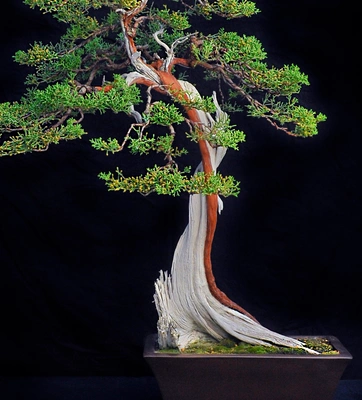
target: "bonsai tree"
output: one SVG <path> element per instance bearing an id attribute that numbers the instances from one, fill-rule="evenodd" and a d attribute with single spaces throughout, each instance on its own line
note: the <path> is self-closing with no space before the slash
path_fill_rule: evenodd
<path id="1" fill-rule="evenodd" d="M 235 151 L 245 139 L 245 133 L 232 124 L 230 114 L 244 109 L 250 117 L 263 118 L 282 134 L 306 138 L 317 135 L 317 124 L 327 119 L 324 115 L 299 105 L 297 96 L 303 85 L 309 85 L 308 78 L 295 64 L 277 68 L 266 63 L 266 54 L 259 39 L 221 28 L 215 32 L 213 20 L 248 18 L 259 12 L 254 2 L 246 0 L 181 0 L 170 2 L 159 7 L 144 0 L 24 0 L 25 4 L 51 14 L 67 28 L 57 44 L 36 42 L 26 51 L 18 51 L 14 57 L 16 62 L 33 68 L 26 78 L 28 89 L 20 101 L 0 104 L 1 157 L 46 151 L 51 145 L 64 141 L 82 138 L 87 133 L 82 123 L 89 113 L 101 117 L 105 111 L 126 114 L 120 118 L 120 136 L 91 139 L 90 146 L 108 155 L 128 150 L 135 155 L 145 155 L 160 162 L 145 170 L 141 176 L 131 176 L 119 169 L 98 174 L 109 190 L 174 196 L 189 193 L 189 222 L 175 249 L 171 273 L 161 271 L 155 285 L 154 299 L 158 314 L 158 340 L 160 348 L 173 347 L 183 349 L 196 341 L 204 339 L 220 340 L 231 337 L 253 344 L 305 347 L 302 342 L 270 330 L 259 323 L 256 318 L 220 290 L 213 274 L 211 254 L 218 215 L 224 206 L 221 197 L 238 196 L 240 186 L 233 176 L 222 176 L 217 170 L 228 150 Z M 178 146 L 180 136 L 186 137 L 190 146 L 198 145 L 199 155 L 194 172 L 190 167 L 179 168 L 179 158 L 187 153 L 187 148 Z M 199 93 L 195 83 L 201 77 L 206 82 L 205 93 Z M 199 32 L 198 25 L 203 18 L 207 32 Z"/>

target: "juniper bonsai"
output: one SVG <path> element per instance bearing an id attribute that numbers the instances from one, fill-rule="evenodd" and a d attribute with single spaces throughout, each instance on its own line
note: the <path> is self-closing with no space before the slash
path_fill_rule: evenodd
<path id="1" fill-rule="evenodd" d="M 306 138 L 317 135 L 317 124 L 327 119 L 324 115 L 299 105 L 297 97 L 303 85 L 309 85 L 308 78 L 296 65 L 285 65 L 279 68 L 267 64 L 265 52 L 258 38 L 220 28 L 214 32 L 214 20 L 248 18 L 260 12 L 254 2 L 246 0 L 187 0 L 169 1 L 159 7 L 144 0 L 23 0 L 32 8 L 38 7 L 43 13 L 50 13 L 66 27 L 58 43 L 33 43 L 27 51 L 18 51 L 14 56 L 16 62 L 32 68 L 32 72 L 26 77 L 27 91 L 19 101 L 0 104 L 1 157 L 45 151 L 52 145 L 64 141 L 83 138 L 86 133 L 83 122 L 87 115 L 96 113 L 101 119 L 104 112 L 122 113 L 128 116 L 120 116 L 120 137 L 90 139 L 90 146 L 109 155 L 127 150 L 136 155 L 163 154 L 162 162 L 147 169 L 141 176 L 130 176 L 121 170 L 98 173 L 110 191 L 165 194 L 175 196 L 185 192 L 189 194 L 189 222 L 175 250 L 171 273 L 161 271 L 155 285 L 154 298 L 158 313 L 158 340 L 161 348 L 172 347 L 185 348 L 194 342 L 206 338 L 217 340 L 233 337 L 248 343 L 265 345 L 276 344 L 291 347 L 304 347 L 301 342 L 269 330 L 218 288 L 212 271 L 211 252 L 218 214 L 223 206 L 220 196 L 238 196 L 240 184 L 231 176 L 223 176 L 217 170 L 228 149 L 236 150 L 245 139 L 244 133 L 231 123 L 230 113 L 243 109 L 249 116 L 264 119 L 283 134 Z M 177 148 L 176 137 L 181 135 L 188 137 L 188 143 L 197 142 L 201 162 L 193 173 L 190 167 L 180 168 L 178 159 L 187 153 L 187 148 Z M 195 87 L 194 70 L 201 71 L 208 88 L 213 85 L 214 91 L 202 95 Z M 200 20 L 208 31 L 199 33 Z M 124 126 L 125 117 L 130 124 Z"/>

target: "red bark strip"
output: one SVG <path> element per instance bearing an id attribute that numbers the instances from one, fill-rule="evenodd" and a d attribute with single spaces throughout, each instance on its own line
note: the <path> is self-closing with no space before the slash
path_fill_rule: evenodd
<path id="1" fill-rule="evenodd" d="M 206 278 L 211 294 L 222 304 L 228 307 L 236 310 L 256 321 L 255 317 L 254 317 L 239 305 L 231 300 L 228 296 L 217 287 L 216 281 L 213 272 L 211 259 L 212 245 L 217 224 L 218 204 L 218 194 L 206 195 L 207 209 L 207 228 L 204 251 L 204 265 Z M 164 86 L 171 89 L 173 94 L 176 98 L 182 96 L 187 102 L 188 98 L 187 95 L 182 89 L 181 85 L 173 75 L 167 72 L 159 71 L 158 72 Z M 214 173 L 212 166 L 210 154 L 205 140 L 201 138 L 198 142 L 202 160 L 203 170 L 207 180 L 207 176 Z M 201 124 L 197 110 L 193 109 L 185 108 L 188 117 L 196 126 Z M 202 132 L 200 127 L 200 137 Z"/>
<path id="2" fill-rule="evenodd" d="M 211 294 L 222 304 L 230 308 L 238 311 L 256 321 L 254 317 L 239 305 L 231 300 L 228 296 L 217 287 L 216 281 L 213 272 L 211 259 L 212 245 L 217 224 L 218 202 L 218 194 L 206 195 L 207 209 L 207 227 L 204 251 L 204 266 L 206 278 Z M 188 95 L 183 91 L 182 87 L 176 78 L 168 71 L 160 71 L 161 62 L 154 62 L 151 67 L 158 75 L 164 88 L 167 88 L 174 98 L 187 101 L 189 100 Z M 204 173 L 206 177 L 214 173 L 212 166 L 210 154 L 205 140 L 200 138 L 198 143 L 201 155 Z M 202 133 L 201 128 L 201 122 L 199 118 L 198 111 L 195 109 L 184 107 L 189 119 L 197 126 L 200 126 L 199 130 L 201 138 Z M 147 79 L 140 79 L 135 82 L 149 86 L 154 85 L 153 82 Z M 188 62 L 183 63 L 181 59 L 175 59 L 173 64 L 187 64 Z M 132 49 L 136 49 L 131 37 L 129 37 Z"/>

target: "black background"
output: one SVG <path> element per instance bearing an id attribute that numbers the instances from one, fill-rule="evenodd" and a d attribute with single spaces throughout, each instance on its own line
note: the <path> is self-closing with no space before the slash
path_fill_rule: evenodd
<path id="1" fill-rule="evenodd" d="M 232 298 L 252 313 L 266 326 L 286 334 L 330 334 L 338 337 L 354 357 L 343 378 L 362 379 L 361 320 L 361 188 L 360 71 L 355 40 L 360 34 L 356 11 L 344 0 L 303 0 L 298 2 L 261 0 L 256 3 L 263 13 L 249 19 L 228 23 L 228 28 L 255 35 L 262 41 L 271 62 L 278 66 L 295 63 L 309 76 L 311 86 L 303 88 L 301 104 L 328 115 L 328 121 L 321 124 L 319 136 L 309 139 L 294 139 L 274 130 L 265 122 L 236 115 L 233 119 L 248 137 L 239 152 L 229 151 L 221 169 L 224 174 L 233 174 L 241 183 L 240 197 L 224 199 L 224 210 L 220 218 L 213 254 L 213 261 L 218 284 Z M 129 119 L 107 115 L 88 119 L 89 136 L 84 139 L 53 146 L 49 151 L 0 159 L 1 178 L 0 193 L 0 302 L 1 306 L 0 365 L 3 374 L 28 375 L 150 375 L 142 356 L 144 337 L 156 331 L 157 316 L 152 300 L 154 282 L 160 270 L 170 269 L 174 247 L 187 222 L 187 195 L 176 198 L 109 193 L 97 176 L 98 172 L 129 165 L 131 172 L 145 165 L 145 160 L 122 154 L 107 157 L 91 149 L 87 138 L 115 134 L 126 129 Z M 0 101 L 18 100 L 24 90 L 23 79 L 28 71 L 11 60 L 14 52 L 35 41 L 55 42 L 63 28 L 49 16 L 31 10 L 19 0 L 5 0 L 1 28 Z M 198 82 L 199 91 L 211 89 Z"/>

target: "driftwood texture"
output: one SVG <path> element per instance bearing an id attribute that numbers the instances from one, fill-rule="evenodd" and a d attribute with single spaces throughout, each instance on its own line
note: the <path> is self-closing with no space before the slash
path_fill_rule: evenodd
<path id="1" fill-rule="evenodd" d="M 231 336 L 248 343 L 268 345 L 272 343 L 289 347 L 303 347 L 302 343 L 294 339 L 269 330 L 247 315 L 226 306 L 217 300 L 210 291 L 205 273 L 204 258 L 204 250 L 207 227 L 207 207 L 206 196 L 201 194 L 192 194 L 189 201 L 189 222 L 175 249 L 171 274 L 161 271 L 159 279 L 155 282 L 155 293 L 154 298 L 159 317 L 158 326 L 158 340 L 160 348 L 175 347 L 183 349 L 195 341 L 206 339 L 220 340 Z M 225 147 L 212 147 L 207 144 L 214 172 L 216 171 L 226 152 Z M 215 122 L 209 114 L 198 110 L 199 116 L 206 129 Z M 184 89 L 193 97 L 199 95 L 195 87 L 186 82 L 180 82 Z M 213 98 L 218 110 L 216 115 L 217 119 L 225 116 L 218 105 L 215 92 Z M 219 197 L 218 206 L 219 214 L 222 210 L 223 203 Z M 196 168 L 196 172 L 202 170 L 202 163 Z"/>
<path id="2" fill-rule="evenodd" d="M 172 347 L 185 348 L 192 342 L 205 338 L 209 338 L 218 340 L 231 336 L 250 343 L 267 345 L 273 343 L 293 347 L 303 347 L 302 343 L 296 340 L 271 331 L 261 325 L 241 307 L 234 303 L 218 289 L 213 279 L 210 257 L 214 230 L 216 226 L 217 206 L 220 213 L 223 203 L 213 195 L 207 196 L 193 193 L 190 197 L 189 208 L 189 223 L 180 239 L 175 251 L 171 273 L 161 272 L 159 278 L 156 282 L 154 299 L 159 316 L 158 327 L 158 340 L 161 348 Z M 200 95 L 194 86 L 188 82 L 179 80 L 172 74 L 172 65 L 180 61 L 175 59 L 174 48 L 188 38 L 179 39 L 169 47 L 158 37 L 162 30 L 154 34 L 154 38 L 165 50 L 166 58 L 149 65 L 143 61 L 133 39 L 130 28 L 132 19 L 142 11 L 147 4 L 147 0 L 141 0 L 139 6 L 128 11 L 119 8 L 127 53 L 135 71 L 124 75 L 128 85 L 140 84 L 169 95 L 175 100 L 191 101 Z M 212 147 L 202 136 L 203 131 L 207 133 L 215 121 L 209 113 L 186 106 L 185 111 L 189 119 L 195 124 L 200 135 L 199 146 L 202 157 L 202 162 L 195 171 L 203 170 L 207 174 L 215 172 L 226 152 L 225 148 L 218 146 Z M 216 121 L 228 116 L 220 109 L 214 92 L 213 97 L 216 108 Z M 133 110 L 129 110 L 136 120 L 140 118 Z"/>

